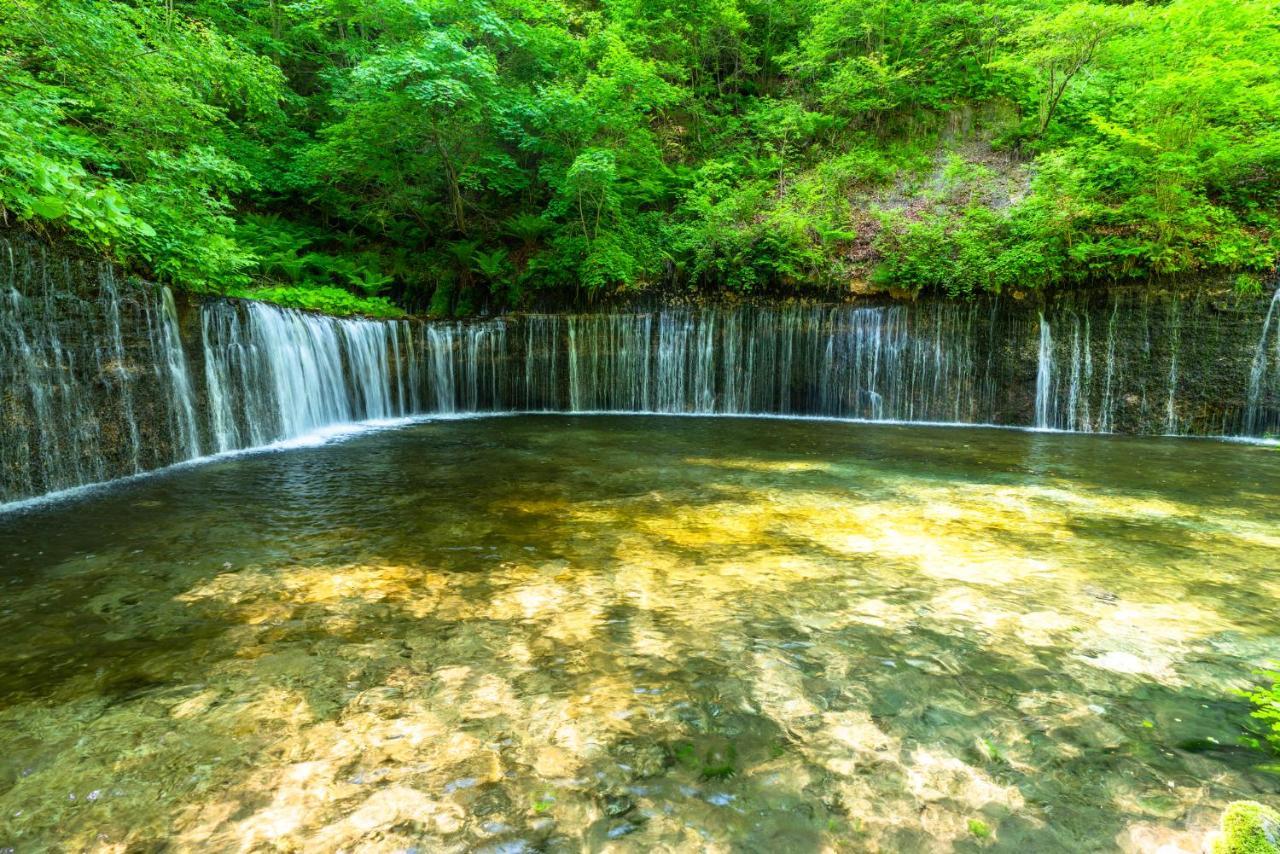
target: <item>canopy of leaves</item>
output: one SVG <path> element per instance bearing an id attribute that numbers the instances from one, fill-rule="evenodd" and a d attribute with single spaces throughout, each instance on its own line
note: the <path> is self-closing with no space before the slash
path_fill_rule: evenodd
<path id="1" fill-rule="evenodd" d="M 963 294 L 1114 279 L 1272 270 L 1280 250 L 1280 9 L 1275 0 L 1172 0 L 1161 2 L 1030 0 L 57 0 L 0 0 L 0 217 L 30 229 L 62 232 L 143 273 L 195 291 L 248 294 L 341 313 L 466 312 L 575 300 L 649 288 L 827 295 L 870 288 Z"/>

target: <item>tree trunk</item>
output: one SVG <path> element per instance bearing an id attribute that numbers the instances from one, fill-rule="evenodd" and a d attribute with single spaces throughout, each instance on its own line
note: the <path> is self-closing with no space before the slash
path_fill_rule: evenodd
<path id="1" fill-rule="evenodd" d="M 464 205 L 457 173 L 445 148 L 438 135 L 432 135 L 432 141 L 440 157 L 445 174 L 456 228 L 464 236 L 467 232 Z"/>

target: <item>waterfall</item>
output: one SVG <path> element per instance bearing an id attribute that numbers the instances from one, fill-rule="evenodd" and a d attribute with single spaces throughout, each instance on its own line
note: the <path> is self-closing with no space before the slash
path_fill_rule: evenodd
<path id="1" fill-rule="evenodd" d="M 456 412 L 458 395 L 455 362 L 455 347 L 456 329 L 452 327 L 433 326 L 427 330 L 426 347 L 429 357 L 429 374 L 434 395 L 434 408 L 437 412 L 447 414 Z"/>
<path id="2" fill-rule="evenodd" d="M 153 351 L 161 354 L 156 364 L 160 381 L 169 388 L 170 405 L 178 447 L 179 459 L 193 459 L 201 456 L 199 436 L 189 372 L 178 328 L 178 315 L 171 290 L 165 286 L 160 292 L 160 299 L 156 308 L 159 316 L 152 321 L 152 311 L 148 309 L 148 320 L 153 340 Z"/>
<path id="3" fill-rule="evenodd" d="M 1053 347 L 1050 326 L 1042 312 L 1039 317 L 1039 342 L 1035 405 L 1035 419 L 1034 426 L 1038 429 L 1050 429 L 1054 428 L 1055 402 L 1053 398 Z"/>
<path id="4" fill-rule="evenodd" d="M 1068 379 L 1067 412 L 1066 426 L 1068 430 L 1087 429 L 1081 422 L 1079 412 L 1081 401 L 1082 364 L 1083 364 L 1080 322 L 1078 316 L 1072 315 L 1072 335 L 1070 353 L 1070 367 Z"/>
<path id="5" fill-rule="evenodd" d="M 674 413 L 684 411 L 688 385 L 687 354 L 694 322 L 693 317 L 687 312 L 668 312 L 658 315 L 658 338 L 655 370 L 657 393 L 656 403 L 646 399 L 633 409 Z"/>
<path id="6" fill-rule="evenodd" d="M 508 411 L 518 406 L 515 395 L 531 381 L 536 387 L 542 374 L 536 371 L 523 378 L 512 376 L 508 369 L 514 358 L 510 352 L 515 343 L 508 338 L 508 324 L 504 319 L 472 323 L 435 323 L 419 327 L 419 339 L 407 349 L 416 354 L 406 374 L 410 383 L 419 382 L 427 392 L 425 398 L 415 389 L 407 398 L 416 405 L 408 412 L 450 414 Z M 538 352 L 547 357 L 550 370 L 554 371 L 557 357 L 552 343 L 539 337 Z M 555 407 L 534 402 L 525 404 L 534 409 L 548 410 Z M 530 327 L 529 336 L 541 336 L 543 329 Z M 538 388 L 539 393 L 552 393 L 550 388 Z"/>
<path id="7" fill-rule="evenodd" d="M 877 421 L 1021 425 L 1078 431 L 1263 435 L 1280 430 L 1280 289 L 1267 301 L 1241 297 L 1160 295 L 1138 289 L 1063 295 L 1041 312 L 1005 301 L 687 306 L 568 315 L 518 315 L 488 320 L 435 322 L 338 319 L 252 302 L 213 300 L 182 308 L 167 289 L 117 277 L 108 265 L 56 258 L 35 242 L 0 238 L 0 503 L 141 472 L 200 456 L 262 446 L 353 423 L 394 420 L 406 416 L 530 411 L 819 416 Z M 1034 405 L 1028 380 L 1035 359 Z"/>
<path id="8" fill-rule="evenodd" d="M 1280 287 L 1278 287 L 1269 305 L 1258 340 L 1250 368 L 1245 421 L 1246 432 L 1251 435 L 1260 435 L 1268 430 L 1280 430 L 1280 321 L 1275 332 L 1272 358 L 1268 358 L 1268 340 L 1271 332 L 1273 320 L 1280 312 Z M 1274 401 L 1271 421 L 1267 418 L 1268 411 L 1264 398 L 1270 384 Z"/>
<path id="9" fill-rule="evenodd" d="M 681 414 L 799 414 L 884 421 L 1018 424 L 1016 394 L 1009 391 L 1011 363 L 999 336 L 1022 328 L 1003 325 L 996 308 L 938 302 L 913 305 L 808 305 L 669 308 L 648 312 L 516 316 L 484 321 L 417 324 L 324 318 L 258 304 L 236 307 L 209 303 L 203 311 L 204 357 L 210 429 L 219 451 L 304 434 L 330 424 L 421 414 L 458 414 L 519 411 L 638 412 Z M 1145 299 L 1130 313 L 1114 298 L 1099 313 L 1107 334 L 1096 338 L 1088 304 L 1038 314 L 1034 408 L 1029 419 L 1034 428 L 1108 432 L 1147 423 L 1153 432 L 1180 430 L 1184 396 L 1180 368 L 1186 356 L 1183 304 L 1171 302 L 1163 318 L 1166 334 L 1154 336 L 1146 327 L 1154 316 Z M 1248 430 L 1261 426 L 1271 377 L 1269 315 L 1254 363 Z M 1142 318 L 1139 345 L 1121 350 L 1133 318 Z M 1146 409 L 1147 389 L 1162 388 L 1159 412 Z M 1120 390 L 1133 377 L 1140 379 L 1134 393 Z M 1053 337 L 1054 326 L 1064 329 L 1060 347 Z"/>
<path id="10" fill-rule="evenodd" d="M 98 348 L 98 375 L 111 380 L 119 387 L 120 411 L 128 439 L 129 473 L 142 472 L 141 456 L 142 452 L 140 433 L 135 412 L 131 376 L 126 366 L 127 358 L 121 319 L 121 297 L 112 268 L 104 266 L 100 278 L 100 286 L 106 301 L 105 315 L 107 335 L 104 345 Z"/>
<path id="11" fill-rule="evenodd" d="M 1083 319 L 1073 311 L 1071 315 L 1072 335 L 1071 339 L 1066 416 L 1066 429 L 1081 432 L 1091 432 L 1095 429 L 1091 407 L 1093 371 L 1091 322 L 1086 314 Z"/>
<path id="12" fill-rule="evenodd" d="M 653 411 L 656 407 L 652 398 L 654 373 L 663 374 L 663 349 L 664 332 L 659 332 L 658 354 L 654 356 L 654 316 L 627 313 L 623 314 L 572 316 L 564 318 L 569 410 L 574 411 Z M 675 403 L 664 411 L 683 411 Z M 526 360 L 526 374 L 534 368 Z M 544 322 L 558 323 L 559 319 L 546 318 Z M 659 317 L 659 327 L 665 322 Z"/>
<path id="13" fill-rule="evenodd" d="M 190 372 L 180 342 L 177 311 L 170 293 L 143 283 L 118 280 L 110 265 L 56 256 L 35 241 L 0 237 L 0 503 L 62 490 L 145 471 L 196 456 L 201 446 Z"/>
<path id="14" fill-rule="evenodd" d="M 217 450 L 224 451 L 308 435 L 326 427 L 362 421 L 394 419 L 409 414 L 413 396 L 408 393 L 410 371 L 399 343 L 404 327 L 397 323 L 331 318 L 254 302 L 241 307 L 226 303 L 211 303 L 204 306 L 201 330 L 211 431 Z"/>
<path id="15" fill-rule="evenodd" d="M 523 371 L 523 395 L 520 406 L 527 411 L 554 411 L 565 407 L 560 392 L 563 384 L 561 380 L 561 347 L 559 338 L 561 330 L 560 318 L 556 316 L 535 315 L 525 318 L 525 333 Z"/>
<path id="16" fill-rule="evenodd" d="M 1181 315 L 1179 301 L 1175 294 L 1170 305 L 1170 320 L 1171 332 L 1169 337 L 1170 353 L 1167 393 L 1165 410 L 1166 414 L 1165 431 L 1166 435 L 1176 435 L 1179 431 L 1179 426 L 1176 406 L 1179 371 L 1179 358 L 1181 338 Z"/>
<path id="17" fill-rule="evenodd" d="M 776 308 L 666 309 L 655 312 L 531 317 L 514 321 L 525 325 L 522 355 L 513 351 L 509 361 L 518 361 L 523 392 L 514 396 L 526 409 L 707 414 L 805 414 L 885 420 L 980 421 L 993 417 L 986 378 L 982 376 L 974 327 L 975 307 L 941 306 L 912 312 L 904 307 L 788 306 Z"/>
<path id="18" fill-rule="evenodd" d="M 237 312 L 230 305 L 214 304 L 205 307 L 201 314 L 201 334 L 210 429 L 215 452 L 225 452 L 247 446 L 265 444 L 269 439 L 260 418 L 250 417 L 248 413 L 261 414 L 267 409 L 262 396 L 265 388 L 264 363 L 259 357 L 256 344 L 243 337 L 245 329 Z"/>
<path id="19" fill-rule="evenodd" d="M 1116 331 L 1120 308 L 1120 303 L 1117 301 L 1113 303 L 1108 322 L 1105 349 L 1105 374 L 1103 394 L 1099 412 L 1099 431 L 1106 433 L 1113 432 L 1113 423 L 1114 391 L 1116 376 Z"/>

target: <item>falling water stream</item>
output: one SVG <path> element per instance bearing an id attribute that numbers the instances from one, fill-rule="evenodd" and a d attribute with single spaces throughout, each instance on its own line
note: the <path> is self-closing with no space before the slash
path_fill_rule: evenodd
<path id="1" fill-rule="evenodd" d="M 160 467 L 201 454 L 200 423 L 190 367 L 178 332 L 176 305 L 168 290 L 119 280 L 109 266 L 73 262 L 0 240 L 0 502 L 48 493 Z"/>
<path id="2" fill-rule="evenodd" d="M 416 364 L 408 322 L 383 323 L 322 317 L 252 302 L 242 307 L 227 303 L 211 303 L 202 307 L 201 328 L 209 412 L 214 445 L 221 452 L 302 436 L 332 425 L 398 418 L 417 410 L 416 374 L 410 377 L 410 368 Z"/>
<path id="3" fill-rule="evenodd" d="M 1051 329 L 1043 314 L 1039 318 L 1039 348 L 1037 362 L 1037 370 L 1034 426 L 1038 429 L 1050 429 L 1054 427 L 1053 416 L 1055 411 L 1054 400 L 1054 380 L 1053 373 L 1054 365 Z"/>
<path id="4" fill-rule="evenodd" d="M 1263 396 L 1269 386 L 1274 390 L 1280 386 L 1280 322 L 1276 322 L 1274 335 L 1272 331 L 1273 320 L 1280 311 L 1280 288 L 1277 288 L 1268 308 L 1251 365 L 1249 378 L 1248 405 L 1245 428 L 1252 435 L 1257 435 L 1269 427 L 1276 427 L 1278 419 L 1275 412 L 1268 418 Z"/>
<path id="5" fill-rule="evenodd" d="M 1043 306 L 1038 316 L 1005 303 L 816 304 L 752 305 L 514 316 L 469 322 L 376 321 L 332 318 L 262 304 L 215 300 L 190 305 L 195 322 L 186 327 L 169 290 L 116 279 L 109 267 L 62 259 L 26 244 L 0 243 L 0 361 L 5 390 L 0 403 L 0 504 L 199 458 L 307 437 L 339 427 L 417 416 L 556 411 L 729 415 L 795 415 L 875 421 L 1006 425 L 1070 431 L 1265 436 L 1280 430 L 1280 290 L 1264 312 L 1211 299 L 1154 298 L 1120 293 L 1104 302 L 1064 302 Z M 1095 319 L 1107 334 L 1093 336 Z"/>

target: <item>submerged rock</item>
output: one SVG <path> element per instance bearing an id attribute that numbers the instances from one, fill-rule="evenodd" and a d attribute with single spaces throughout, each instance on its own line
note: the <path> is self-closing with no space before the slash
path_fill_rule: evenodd
<path id="1" fill-rule="evenodd" d="M 631 811 L 634 807 L 634 803 L 629 797 L 619 795 L 606 797 L 604 801 L 604 811 L 606 816 L 613 818 L 623 815 Z"/>

